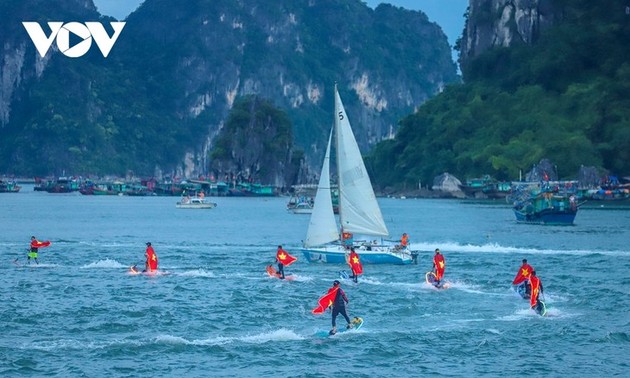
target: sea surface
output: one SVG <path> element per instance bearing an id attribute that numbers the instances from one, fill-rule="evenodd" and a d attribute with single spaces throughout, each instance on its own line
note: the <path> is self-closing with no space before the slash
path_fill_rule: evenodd
<path id="1" fill-rule="evenodd" d="M 503 201 L 476 202 L 459 200 L 379 199 L 392 239 L 409 232 L 412 248 L 421 251 L 419 265 L 366 265 L 357 285 L 345 279 L 341 284 L 349 299 L 349 316 L 360 316 L 366 321 L 362 329 L 322 338 L 331 325 L 330 312 L 317 316 L 310 312 L 346 266 L 306 262 L 299 250 L 304 237 L 310 216 L 290 214 L 284 209 L 288 198 L 213 198 L 219 207 L 209 210 L 175 209 L 175 197 L 89 196 L 35 192 L 27 185 L 18 194 L 0 194 L 0 377 L 31 377 L 299 377 L 544 376 L 630 376 L 630 204 L 589 203 L 578 212 L 574 226 L 545 226 L 517 224 L 509 206 Z M 542 280 L 548 315 L 538 317 L 510 287 L 522 259 L 527 258 Z M 297 278 L 292 282 L 268 277 L 264 267 L 273 262 L 279 243 L 299 260 L 285 270 Z M 447 262 L 445 277 L 451 288 L 440 291 L 424 283 L 435 248 L 440 248 Z M 146 241 L 153 243 L 164 276 L 128 275 L 128 266 L 143 262 Z M 26 255 L 31 235 L 53 243 L 40 251 L 40 265 L 26 265 Z"/>

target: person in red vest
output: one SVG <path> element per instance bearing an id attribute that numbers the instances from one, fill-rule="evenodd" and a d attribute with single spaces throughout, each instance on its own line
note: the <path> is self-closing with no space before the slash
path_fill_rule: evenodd
<path id="1" fill-rule="evenodd" d="M 540 314 L 542 310 L 542 305 L 539 299 L 538 300 L 539 294 L 543 293 L 543 286 L 541 280 L 537 276 L 535 271 L 532 271 L 529 279 L 531 287 L 530 305 L 533 310 Z"/>
<path id="2" fill-rule="evenodd" d="M 409 243 L 409 238 L 407 233 L 403 233 L 401 238 L 400 249 L 403 249 L 407 247 Z"/>
<path id="3" fill-rule="evenodd" d="M 433 267 L 435 275 L 435 279 L 434 286 L 439 287 L 444 274 L 445 268 L 445 261 L 444 256 L 440 252 L 439 248 L 435 250 L 435 254 L 433 260 Z"/>
<path id="4" fill-rule="evenodd" d="M 146 258 L 145 268 L 145 272 L 153 272 L 157 271 L 158 267 L 158 258 L 152 246 L 151 242 L 147 242 L 146 245 L 147 246 L 145 254 Z"/>
<path id="5" fill-rule="evenodd" d="M 35 237 L 36 236 L 32 236 L 31 239 L 29 252 L 27 256 L 27 261 L 29 265 L 32 258 L 37 263 L 35 264 L 39 264 L 38 259 L 38 252 L 39 248 L 47 247 L 51 245 L 50 241 L 39 242 Z"/>
<path id="6" fill-rule="evenodd" d="M 523 296 L 523 298 L 530 298 L 531 293 L 531 289 L 529 281 L 529 278 L 534 269 L 531 265 L 528 264 L 526 259 L 522 259 L 522 264 L 513 281 L 513 285 L 517 285 L 517 292 Z"/>

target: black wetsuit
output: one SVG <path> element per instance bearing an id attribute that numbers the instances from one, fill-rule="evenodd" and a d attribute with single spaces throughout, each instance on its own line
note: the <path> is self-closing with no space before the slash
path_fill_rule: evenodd
<path id="1" fill-rule="evenodd" d="M 347 314 L 345 305 L 348 301 L 344 291 L 340 288 L 339 288 L 336 295 L 335 299 L 333 303 L 332 312 L 332 326 L 336 328 L 336 317 L 340 314 L 344 317 L 348 324 L 352 323 L 351 322 L 349 317 Z"/>

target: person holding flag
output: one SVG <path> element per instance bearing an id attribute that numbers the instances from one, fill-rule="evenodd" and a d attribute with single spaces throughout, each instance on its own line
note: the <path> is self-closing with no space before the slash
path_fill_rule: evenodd
<path id="1" fill-rule="evenodd" d="M 282 248 L 282 245 L 278 245 L 277 253 L 276 256 L 276 260 L 278 264 L 278 270 L 277 275 L 278 273 L 280 279 L 285 279 L 284 266 L 288 266 L 297 260 L 297 258 L 291 255 Z"/>
<path id="2" fill-rule="evenodd" d="M 51 245 L 51 241 L 45 241 L 41 242 L 37 240 L 35 236 L 32 236 L 31 239 L 29 252 L 27 256 L 27 261 L 29 265 L 32 258 L 37 263 L 35 264 L 39 264 L 38 259 L 38 252 L 39 248 L 42 248 L 47 247 Z"/>
<path id="3" fill-rule="evenodd" d="M 348 258 L 347 262 L 351 269 L 352 273 L 352 280 L 356 283 L 358 283 L 358 275 L 362 274 L 363 272 L 362 264 L 361 264 L 359 256 L 355 251 L 353 247 L 351 247 L 351 251 Z"/>
<path id="4" fill-rule="evenodd" d="M 434 286 L 440 287 L 441 281 L 443 277 L 445 269 L 445 261 L 444 256 L 440 252 L 439 248 L 435 250 L 435 254 L 433 260 L 433 267 L 435 275 L 435 279 Z"/>
<path id="5" fill-rule="evenodd" d="M 522 259 L 522 264 L 518 271 L 516 276 L 513 281 L 513 285 L 517 285 L 517 292 L 522 295 L 526 299 L 530 297 L 531 290 L 529 280 L 530 276 L 534 269 L 528 264 L 526 259 Z"/>
<path id="6" fill-rule="evenodd" d="M 336 325 L 336 317 L 340 314 L 344 317 L 347 322 L 347 328 L 349 329 L 353 327 L 352 323 L 346 311 L 346 305 L 349 301 L 344 291 L 340 287 L 340 281 L 335 280 L 332 287 L 328 290 L 327 294 L 321 297 L 318 301 L 318 307 L 312 310 L 312 314 L 323 314 L 327 308 L 332 307 L 332 328 L 329 334 L 333 335 L 337 332 Z"/>
<path id="7" fill-rule="evenodd" d="M 146 258 L 145 267 L 145 272 L 156 272 L 158 268 L 158 258 L 152 246 L 151 242 L 147 242 L 146 245 L 147 247 L 145 253 Z"/>
<path id="8" fill-rule="evenodd" d="M 530 304 L 531 307 L 536 313 L 541 314 L 542 312 L 543 306 L 538 298 L 539 294 L 543 293 L 543 286 L 541 280 L 537 276 L 535 271 L 531 271 L 531 274 L 529 279 L 531 287 L 531 291 Z"/>

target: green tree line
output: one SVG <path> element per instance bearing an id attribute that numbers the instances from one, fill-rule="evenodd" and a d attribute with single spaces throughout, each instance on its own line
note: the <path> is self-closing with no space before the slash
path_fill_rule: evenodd
<path id="1" fill-rule="evenodd" d="M 548 158 L 557 165 L 560 178 L 575 178 L 580 166 L 593 166 L 622 176 L 630 173 L 630 29 L 630 17 L 621 1 L 595 2 L 578 0 L 558 3 L 563 6 L 563 21 L 543 33 L 538 41 L 531 45 L 519 44 L 506 48 L 494 48 L 480 55 L 463 68 L 464 84 L 450 85 L 439 95 L 425 103 L 416 113 L 401 120 L 397 138 L 380 143 L 367 158 L 376 187 L 415 187 L 419 181 L 426 183 L 443 172 L 450 172 L 461 179 L 488 174 L 508 181 L 519 177 L 519 172 L 528 170 L 543 158 Z"/>

